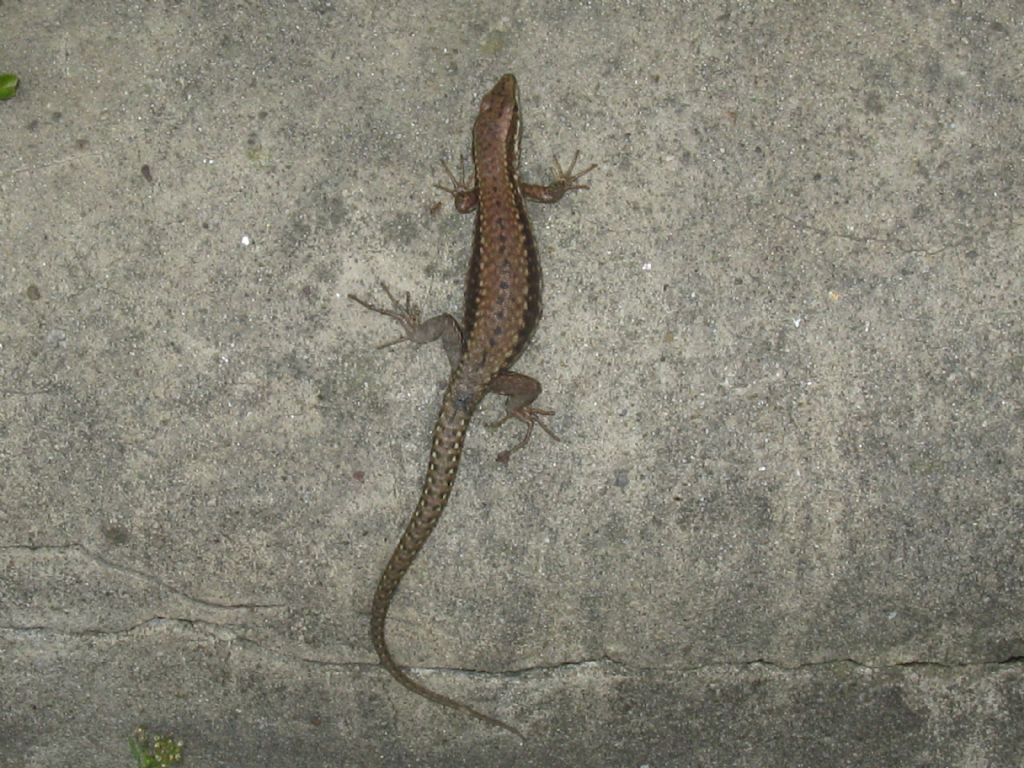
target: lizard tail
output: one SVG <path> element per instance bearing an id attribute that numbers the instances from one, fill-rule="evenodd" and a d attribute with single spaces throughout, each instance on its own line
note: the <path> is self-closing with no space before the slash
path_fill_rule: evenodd
<path id="1" fill-rule="evenodd" d="M 431 701 L 469 715 L 482 722 L 502 728 L 525 741 L 523 734 L 514 727 L 498 719 L 482 713 L 460 702 L 431 690 L 409 677 L 392 657 L 385 638 L 385 626 L 390 603 L 402 579 L 437 524 L 446 506 L 458 469 L 466 427 L 475 402 L 465 411 L 456 402 L 454 376 L 434 430 L 431 458 L 419 502 L 381 576 L 374 596 L 371 613 L 371 639 L 381 663 L 397 681 L 409 690 Z"/>
<path id="2" fill-rule="evenodd" d="M 380 590 L 374 599 L 374 610 L 371 622 L 371 632 L 373 643 L 381 664 L 399 683 L 412 692 L 438 704 L 464 713 L 484 723 L 501 728 L 525 742 L 525 735 L 513 726 L 499 719 L 481 712 L 461 702 L 432 690 L 411 678 L 394 660 L 387 645 L 384 634 L 384 630 L 387 606 L 383 605 L 383 612 L 378 613 Z"/>

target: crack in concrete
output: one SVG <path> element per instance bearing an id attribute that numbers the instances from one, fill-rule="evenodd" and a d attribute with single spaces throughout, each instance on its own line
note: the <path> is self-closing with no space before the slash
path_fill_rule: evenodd
<path id="1" fill-rule="evenodd" d="M 249 629 L 251 625 L 226 622 L 222 623 L 203 619 L 156 615 L 123 627 L 109 628 L 61 629 L 46 625 L 0 625 L 0 631 L 30 634 L 43 634 L 61 637 L 91 637 L 129 635 L 149 626 L 162 627 L 166 625 L 181 624 L 191 628 L 204 626 L 222 629 Z"/>
<path id="2" fill-rule="evenodd" d="M 761 658 L 731 662 L 718 662 L 696 666 L 691 669 L 698 670 L 720 666 L 739 667 L 762 666 L 787 671 L 795 671 L 846 664 L 874 671 L 892 669 L 919 667 L 946 669 L 961 669 L 975 667 L 1022 663 L 1024 657 L 1012 656 L 1005 659 L 986 659 L 956 662 L 949 662 L 921 659 L 914 659 L 889 663 L 873 663 L 851 657 L 840 657 L 792 664 Z"/>
<path id="3" fill-rule="evenodd" d="M 60 545 L 54 544 L 32 545 L 0 545 L 0 551 L 37 551 L 74 552 L 102 567 L 140 579 L 198 606 L 221 610 L 261 610 L 287 608 L 287 603 L 266 603 L 250 602 L 232 603 L 197 597 L 181 589 L 159 579 L 144 570 L 114 562 L 80 544 L 73 543 Z"/>
<path id="4" fill-rule="evenodd" d="M 875 671 L 919 667 L 947 670 L 997 666 L 1024 666 L 1024 655 L 1012 655 L 1005 658 L 948 662 L 924 659 L 912 659 L 889 663 L 873 663 L 851 657 L 839 657 L 815 661 L 791 663 L 762 657 L 735 661 L 719 661 L 679 667 L 637 665 L 606 654 L 602 656 L 506 670 L 486 670 L 464 667 L 407 667 L 416 672 L 478 676 L 523 677 L 557 671 L 601 667 L 617 667 L 628 671 L 648 673 L 684 673 L 718 669 L 764 667 L 784 671 L 798 671 L 832 666 L 847 665 Z M 41 551 L 74 552 L 105 568 L 140 579 L 200 607 L 217 610 L 242 611 L 287 608 L 285 603 L 228 603 L 194 596 L 137 568 L 114 562 L 79 544 L 0 545 L 0 551 Z M 219 622 L 203 618 L 156 615 L 120 628 L 59 629 L 45 625 L 0 625 L 0 631 L 19 633 L 42 633 L 60 636 L 85 637 L 129 635 L 147 627 L 180 624 L 191 628 L 250 629 L 252 625 L 227 621 Z M 318 666 L 338 668 L 375 668 L 378 662 L 338 661 L 316 658 L 271 647 L 239 634 L 232 639 L 287 660 Z"/>
<path id="5" fill-rule="evenodd" d="M 679 667 L 671 666 L 656 667 L 633 664 L 606 656 L 592 659 L 576 660 L 502 671 L 487 671 L 470 668 L 444 667 L 408 667 L 415 671 L 477 675 L 486 674 L 505 677 L 530 676 L 535 674 L 565 670 L 607 667 L 620 667 L 628 671 L 660 674 L 669 673 L 688 673 L 719 669 L 764 667 L 788 672 L 847 665 L 875 671 L 921 667 L 945 670 L 966 669 L 981 667 L 1024 666 L 1024 656 L 1011 656 L 1004 659 L 990 659 L 960 662 L 945 662 L 926 660 L 912 660 L 887 664 L 874 664 L 848 657 L 793 664 L 788 664 L 762 659 L 717 662 Z"/>
<path id="6" fill-rule="evenodd" d="M 606 655 L 589 659 L 580 659 L 508 670 L 486 670 L 468 667 L 410 666 L 406 668 L 416 673 L 451 674 L 476 677 L 485 676 L 509 678 L 525 677 L 576 670 L 615 668 L 628 672 L 662 674 L 763 667 L 786 672 L 794 672 L 847 665 L 874 671 L 908 669 L 917 667 L 950 670 L 993 667 L 1024 667 L 1024 655 L 1015 655 L 1004 658 L 950 662 L 916 659 L 885 664 L 871 663 L 850 657 L 844 657 L 792 664 L 761 658 L 736 661 L 722 661 L 678 667 L 638 665 Z M 0 625 L 0 631 L 33 634 L 41 633 L 59 636 L 84 637 L 129 635 L 148 627 L 163 628 L 169 625 L 182 625 L 191 629 L 210 627 L 216 630 L 247 629 L 252 627 L 246 624 L 222 623 L 200 619 L 157 615 L 118 629 L 59 630 L 43 625 Z M 278 648 L 240 634 L 229 639 L 283 660 L 322 667 L 370 669 L 380 667 L 376 661 L 340 661 L 312 657 Z"/>
<path id="7" fill-rule="evenodd" d="M 965 237 L 942 245 L 937 248 L 929 250 L 923 247 L 908 245 L 902 240 L 891 235 L 882 236 L 856 235 L 850 233 L 836 232 L 812 225 L 792 217 L 784 215 L 780 217 L 799 229 L 812 232 L 821 236 L 844 239 L 862 243 L 874 243 L 892 246 L 902 253 L 909 254 L 920 254 L 926 256 L 933 256 L 941 253 L 949 249 L 969 244 L 972 239 Z"/>

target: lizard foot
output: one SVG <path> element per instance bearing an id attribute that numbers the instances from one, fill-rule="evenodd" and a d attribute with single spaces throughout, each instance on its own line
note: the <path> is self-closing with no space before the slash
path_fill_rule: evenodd
<path id="1" fill-rule="evenodd" d="M 540 417 L 549 417 L 555 414 L 553 410 L 540 409 L 527 406 L 522 406 L 508 411 L 503 417 L 487 426 L 494 428 L 499 427 L 511 418 L 524 422 L 527 426 L 526 432 L 516 445 L 499 453 L 495 459 L 502 464 L 507 464 L 512 454 L 526 446 L 532 435 L 534 425 L 539 426 L 551 438 L 557 442 L 561 440 L 553 431 Z"/>
<path id="2" fill-rule="evenodd" d="M 568 168 L 564 170 L 561 166 L 557 156 L 553 157 L 556 171 L 554 182 L 552 186 L 560 189 L 562 193 L 572 190 L 578 190 L 589 189 L 589 185 L 578 183 L 578 180 L 595 169 L 598 165 L 592 164 L 578 173 L 573 173 L 581 152 L 577 150 Z"/>
<path id="3" fill-rule="evenodd" d="M 369 310 L 391 318 L 398 322 L 402 327 L 404 335 L 378 346 L 378 349 L 386 348 L 402 342 L 415 340 L 416 332 L 420 325 L 420 312 L 411 302 L 409 293 L 406 291 L 404 305 L 391 292 L 382 280 L 381 287 L 391 303 L 392 309 L 379 307 L 353 294 L 347 294 L 349 298 Z"/>
<path id="4" fill-rule="evenodd" d="M 442 160 L 442 166 L 452 185 L 450 188 L 439 184 L 433 185 L 437 188 L 452 195 L 457 211 L 466 213 L 474 209 L 477 203 L 476 190 L 471 184 L 473 180 L 466 170 L 465 156 L 460 156 L 459 177 L 456 177 L 446 162 Z"/>

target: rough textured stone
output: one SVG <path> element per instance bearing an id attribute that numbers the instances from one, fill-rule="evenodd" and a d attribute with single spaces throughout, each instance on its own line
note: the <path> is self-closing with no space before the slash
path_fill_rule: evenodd
<path id="1" fill-rule="evenodd" d="M 0 70 L 17 72 L 23 85 L 0 113 L 0 767 L 130 766 L 127 738 L 138 723 L 185 741 L 185 766 L 947 766 L 1008 768 L 1024 764 L 1024 403 L 1022 18 L 1014 3 L 635 4 L 437 3 L 391 10 L 366 3 L 38 3 L 2 4 Z M 457 308 L 472 227 L 431 184 L 442 179 L 439 162 L 466 152 L 477 99 L 503 71 L 515 71 L 522 87 L 524 178 L 544 178 L 552 152 L 599 163 L 590 191 L 531 212 L 546 275 L 545 318 L 518 368 L 542 380 L 562 443 L 539 438 L 506 467 L 492 461 L 518 434 L 482 428 L 501 408 L 488 402 L 472 432 L 451 508 L 397 596 L 389 635 L 397 658 L 433 686 L 523 728 L 527 743 L 409 695 L 376 666 L 366 631 L 371 590 L 416 497 L 446 364 L 441 349 L 373 349 L 396 330 L 343 297 L 372 294 L 381 278 L 432 312 Z"/>

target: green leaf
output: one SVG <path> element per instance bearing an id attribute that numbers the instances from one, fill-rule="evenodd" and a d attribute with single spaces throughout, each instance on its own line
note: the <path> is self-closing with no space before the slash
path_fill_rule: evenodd
<path id="1" fill-rule="evenodd" d="M 182 743 L 166 736 L 151 736 L 143 726 L 138 726 L 129 739 L 130 746 L 139 768 L 169 768 L 173 764 L 181 761 Z"/>
<path id="2" fill-rule="evenodd" d="M 12 98 L 17 90 L 19 83 L 19 79 L 16 75 L 9 73 L 0 74 L 0 100 L 6 100 Z"/>
<path id="3" fill-rule="evenodd" d="M 147 755 L 144 750 L 144 745 L 147 740 L 146 734 L 144 729 L 139 727 L 129 739 L 129 743 L 131 748 L 132 753 L 136 760 L 139 768 L 145 768 Z"/>

